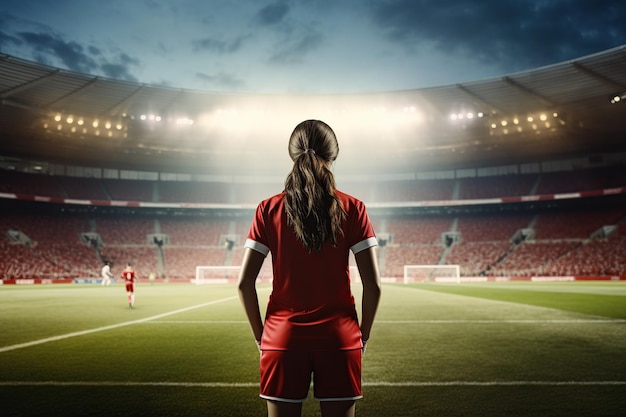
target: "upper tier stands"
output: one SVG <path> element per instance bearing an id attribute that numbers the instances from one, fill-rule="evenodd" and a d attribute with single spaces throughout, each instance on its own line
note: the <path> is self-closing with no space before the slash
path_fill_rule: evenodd
<path id="1" fill-rule="evenodd" d="M 7 193 L 11 193 L 27 195 L 32 195 L 62 198 L 70 198 L 62 189 L 59 185 L 56 177 L 38 174 L 33 174 L 21 173 L 12 171 L 0 170 L 0 192 Z"/>
<path id="2" fill-rule="evenodd" d="M 232 203 L 230 192 L 230 184 L 221 182 L 205 183 L 199 182 L 195 183 L 187 182 L 162 181 L 157 183 L 159 202 L 166 202 L 205 203 L 218 203 L 225 204 Z"/>
<path id="3" fill-rule="evenodd" d="M 493 177 L 463 178 L 459 182 L 459 199 L 479 199 L 499 197 L 525 196 L 535 194 L 534 190 L 537 184 L 541 183 L 539 175 L 533 174 L 527 174 L 523 175 L 512 175 Z"/>
<path id="4" fill-rule="evenodd" d="M 626 185 L 626 170 L 612 167 L 537 174 L 512 174 L 504 176 L 488 176 L 453 179 L 424 179 L 365 182 L 348 182 L 340 184 L 339 189 L 354 195 L 367 203 L 382 202 L 409 202 L 478 199 L 565 193 L 602 189 Z M 203 182 L 163 181 L 81 178 L 20 173 L 12 171 L 0 170 L 0 192 L 61 198 L 176 203 L 250 204 L 254 204 L 282 190 L 282 182 L 272 183 L 268 182 L 250 183 L 217 181 Z"/>
<path id="5" fill-rule="evenodd" d="M 111 200 L 128 201 L 132 201 L 151 202 L 156 200 L 153 196 L 154 182 L 145 180 L 135 180 L 131 181 L 127 180 L 105 179 L 101 181 L 103 186 Z"/>
<path id="6" fill-rule="evenodd" d="M 370 199 L 365 201 L 392 202 L 421 201 L 445 201 L 454 199 L 454 180 L 402 180 L 400 181 L 384 181 L 378 182 L 372 186 L 372 190 L 369 194 Z"/>
<path id="7" fill-rule="evenodd" d="M 57 185 L 63 190 L 63 194 L 71 198 L 76 199 L 99 200 L 111 200 L 111 197 L 107 193 L 102 182 L 89 178 L 63 177 L 57 177 Z"/>
<path id="8" fill-rule="evenodd" d="M 596 169 L 589 169 L 577 171 L 575 173 L 569 172 L 556 172 L 543 175 L 538 183 L 537 192 L 539 194 L 567 193 L 608 188 L 613 177 L 614 171 L 606 168 L 600 168 Z"/>

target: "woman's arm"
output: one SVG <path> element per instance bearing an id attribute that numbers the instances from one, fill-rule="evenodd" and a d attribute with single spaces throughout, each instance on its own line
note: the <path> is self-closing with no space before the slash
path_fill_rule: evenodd
<path id="1" fill-rule="evenodd" d="M 381 295 L 381 289 L 379 272 L 376 255 L 375 247 L 371 247 L 355 254 L 355 258 L 363 286 L 361 328 L 362 337 L 364 341 L 369 341 L 371 329 L 372 328 L 379 303 Z"/>
<path id="2" fill-rule="evenodd" d="M 259 252 L 246 247 L 238 280 L 238 291 L 240 300 L 243 306 L 257 344 L 261 341 L 261 337 L 263 332 L 263 324 L 260 312 L 257 293 L 255 283 L 262 265 L 266 257 Z"/>

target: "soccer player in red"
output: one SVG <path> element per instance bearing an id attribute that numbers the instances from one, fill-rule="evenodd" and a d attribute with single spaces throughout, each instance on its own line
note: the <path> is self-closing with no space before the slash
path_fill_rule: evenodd
<path id="1" fill-rule="evenodd" d="M 268 416 L 299 416 L 313 376 L 314 395 L 320 402 L 322 417 L 355 416 L 355 400 L 362 397 L 361 376 L 361 362 L 378 307 L 381 291 L 375 248 L 377 241 L 364 204 L 352 196 L 336 190 L 332 166 L 339 149 L 334 132 L 326 123 L 316 120 L 306 120 L 294 129 L 289 142 L 289 153 L 295 165 L 285 181 L 285 191 L 259 203 L 247 238 L 238 289 L 240 298 L 261 354 L 260 367 L 260 396 L 267 400 Z M 261 317 L 255 283 L 265 257 L 272 252 L 273 272 L 273 285 L 264 321 Z M 363 285 L 362 316 L 359 324 L 354 298 L 350 290 L 349 251 L 354 253 Z"/>
<path id="2" fill-rule="evenodd" d="M 133 308 L 134 306 L 135 297 L 134 292 L 134 284 L 136 280 L 136 273 L 129 262 L 126 267 L 122 272 L 121 276 L 125 281 L 125 286 L 127 294 L 129 308 Z"/>

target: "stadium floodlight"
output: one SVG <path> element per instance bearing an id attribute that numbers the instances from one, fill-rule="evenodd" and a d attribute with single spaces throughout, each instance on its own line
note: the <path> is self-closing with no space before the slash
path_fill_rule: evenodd
<path id="1" fill-rule="evenodd" d="M 622 93 L 620 93 L 615 95 L 611 98 L 611 102 L 612 104 L 616 104 L 623 101 L 624 100 L 626 100 L 626 92 Z"/>
<path id="2" fill-rule="evenodd" d="M 479 112 L 468 111 L 466 112 L 453 113 L 449 115 L 449 119 L 454 122 L 457 121 L 462 121 L 467 120 L 472 121 L 477 118 L 483 118 L 484 116 L 484 112 L 479 111 Z"/>

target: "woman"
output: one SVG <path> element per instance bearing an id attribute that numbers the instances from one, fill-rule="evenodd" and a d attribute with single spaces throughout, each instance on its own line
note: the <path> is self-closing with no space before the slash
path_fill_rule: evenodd
<path id="1" fill-rule="evenodd" d="M 260 396 L 267 400 L 269 417 L 301 415 L 302 402 L 306 399 L 313 373 L 314 395 L 320 402 L 322 416 L 354 416 L 356 399 L 361 398 L 361 359 L 373 324 L 381 293 L 378 267 L 374 249 L 377 244 L 373 229 L 363 203 L 351 196 L 336 190 L 331 165 L 340 151 L 334 131 L 322 121 L 308 120 L 299 124 L 291 135 L 288 149 L 294 165 L 285 182 L 285 191 L 259 203 L 248 236 L 238 287 L 239 295 L 261 354 L 260 367 Z M 272 251 L 273 285 L 264 322 L 261 317 L 255 283 L 265 256 Z M 350 285 L 348 257 L 350 249 L 354 253 L 363 285 L 362 316 L 359 324 Z"/>

